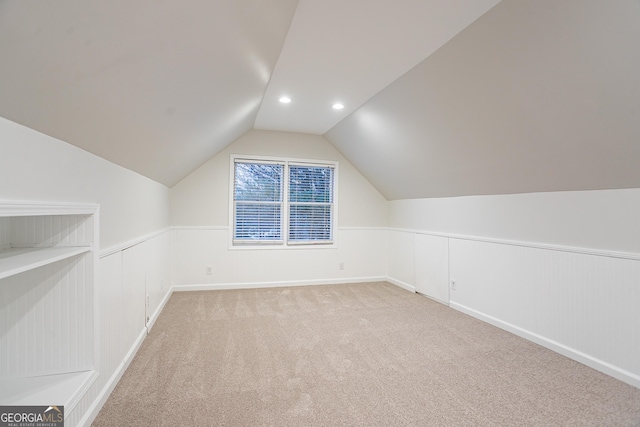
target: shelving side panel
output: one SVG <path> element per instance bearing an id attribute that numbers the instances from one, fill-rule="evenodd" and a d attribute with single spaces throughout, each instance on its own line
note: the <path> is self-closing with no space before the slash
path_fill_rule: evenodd
<path id="1" fill-rule="evenodd" d="M 92 369 L 93 327 L 93 291 L 91 286 L 93 258 L 91 252 L 77 257 L 45 266 L 0 280 L 0 378 L 26 377 L 78 371 Z"/>
<path id="2" fill-rule="evenodd" d="M 9 217 L 0 217 L 0 251 L 10 248 L 11 238 L 11 221 Z"/>
<path id="3" fill-rule="evenodd" d="M 64 246 L 90 246 L 93 239 L 93 219 L 92 215 L 44 215 L 42 216 L 23 216 L 10 218 L 11 239 L 11 247 Z"/>

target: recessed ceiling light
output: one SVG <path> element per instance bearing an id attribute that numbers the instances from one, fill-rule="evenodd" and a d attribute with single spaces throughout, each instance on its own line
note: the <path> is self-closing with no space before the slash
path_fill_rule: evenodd
<path id="1" fill-rule="evenodd" d="M 344 105 L 341 103 L 334 103 L 332 106 L 333 109 L 340 110 L 344 108 Z"/>
<path id="2" fill-rule="evenodd" d="M 279 102 L 284 103 L 286 104 L 291 102 L 292 101 L 290 97 L 286 96 L 283 96 L 279 98 Z"/>

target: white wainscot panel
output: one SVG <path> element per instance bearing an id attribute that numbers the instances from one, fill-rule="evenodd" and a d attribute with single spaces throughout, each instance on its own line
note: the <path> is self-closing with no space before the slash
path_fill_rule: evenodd
<path id="1" fill-rule="evenodd" d="M 451 306 L 491 322 L 542 344 L 613 376 L 640 387 L 640 274 L 640 261 L 636 260 L 556 250 L 455 239 L 450 240 L 450 279 L 456 281 L 456 290 L 451 290 Z"/>
<path id="2" fill-rule="evenodd" d="M 329 270 L 338 271 L 338 277 L 362 278 L 373 277 L 386 277 L 387 254 L 386 249 L 388 231 L 386 229 L 366 228 L 348 228 L 339 230 L 338 251 L 337 255 L 338 259 L 338 265 L 329 265 Z M 339 271 L 341 263 L 345 270 Z"/>
<path id="3" fill-rule="evenodd" d="M 145 285 L 146 294 L 149 298 L 145 301 L 146 309 L 146 319 L 149 319 L 149 326 L 151 326 L 150 322 L 154 322 L 159 315 L 166 296 L 170 289 L 170 270 L 169 233 L 164 233 L 154 238 L 143 243 L 147 261 L 146 266 Z"/>
<path id="4" fill-rule="evenodd" d="M 446 304 L 450 303 L 449 302 L 448 238 L 444 237 L 420 234 L 415 234 L 415 285 L 416 291 Z"/>
<path id="5" fill-rule="evenodd" d="M 122 315 L 122 309 L 125 303 L 124 292 L 122 284 L 122 254 L 118 252 L 109 256 L 100 259 L 98 265 L 98 271 L 96 283 L 98 317 L 99 321 L 100 359 L 100 373 L 111 373 L 119 366 L 131 344 L 123 339 L 123 331 L 127 326 Z M 106 375 L 101 375 L 100 381 L 104 381 Z"/>
<path id="6" fill-rule="evenodd" d="M 120 314 L 123 318 L 125 327 L 122 331 L 124 342 L 128 344 L 136 342 L 140 333 L 144 329 L 146 324 L 145 317 L 145 292 L 146 270 L 149 255 L 145 250 L 145 244 L 139 244 L 122 251 L 122 258 L 123 278 L 122 282 L 123 298 Z"/>
<path id="7" fill-rule="evenodd" d="M 365 280 L 369 279 L 380 280 L 386 276 L 385 266 L 386 262 L 385 244 L 387 231 L 383 229 L 353 228 L 338 230 L 338 248 L 243 249 L 230 249 L 227 229 L 212 229 L 204 227 L 200 229 L 190 228 L 177 228 L 172 230 L 172 279 L 174 285 L 240 285 L 267 286 L 281 284 L 286 285 Z"/>
<path id="8" fill-rule="evenodd" d="M 151 323 L 157 317 L 168 297 L 170 288 L 169 239 L 169 232 L 160 232 L 123 245 L 121 249 L 104 251 L 99 260 L 96 285 L 99 332 L 98 336 L 100 353 L 98 370 L 101 374 L 91 388 L 77 406 L 78 411 L 65 420 L 71 425 L 89 425 L 109 396 L 131 361 L 146 335 L 145 321 L 145 293 L 150 296 L 146 313 L 152 312 Z"/>
<path id="9" fill-rule="evenodd" d="M 409 232 L 390 230 L 388 236 L 388 243 L 387 254 L 388 264 L 387 268 L 389 280 L 398 285 L 411 290 L 415 290 L 415 234 Z"/>
<path id="10" fill-rule="evenodd" d="M 231 256 L 228 249 L 228 238 L 226 229 L 213 229 L 212 228 L 182 228 L 172 229 L 170 233 L 171 246 L 171 270 L 172 284 L 179 285 L 222 283 L 230 282 L 232 269 L 231 262 Z M 208 275 L 207 267 L 211 268 Z"/>

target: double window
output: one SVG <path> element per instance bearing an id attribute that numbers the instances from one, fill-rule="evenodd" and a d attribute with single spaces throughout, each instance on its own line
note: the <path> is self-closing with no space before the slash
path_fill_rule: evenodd
<path id="1" fill-rule="evenodd" d="M 247 245 L 268 244 L 284 246 L 330 244 L 334 243 L 335 209 L 335 187 L 337 163 L 325 162 L 320 163 L 292 160 L 255 159 L 236 157 L 232 157 L 233 177 L 232 200 L 233 208 L 233 245 Z"/>

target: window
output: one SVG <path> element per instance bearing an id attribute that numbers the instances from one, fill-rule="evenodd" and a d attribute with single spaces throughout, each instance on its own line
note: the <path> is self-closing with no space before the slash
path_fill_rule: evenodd
<path id="1" fill-rule="evenodd" d="M 232 224 L 234 245 L 262 245 L 267 244 L 284 246 L 330 244 L 334 242 L 336 162 L 315 163 L 295 160 L 249 159 L 232 156 L 233 177 L 232 182 Z"/>

